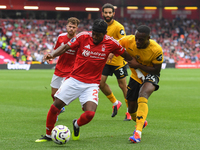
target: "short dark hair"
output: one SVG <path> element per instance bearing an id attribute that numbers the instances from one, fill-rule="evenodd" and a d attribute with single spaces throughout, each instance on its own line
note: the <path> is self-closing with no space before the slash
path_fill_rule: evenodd
<path id="1" fill-rule="evenodd" d="M 114 6 L 112 4 L 108 3 L 107 3 L 103 5 L 102 8 L 102 12 L 104 12 L 104 8 L 111 8 L 114 13 L 115 11 Z"/>
<path id="2" fill-rule="evenodd" d="M 73 25 L 77 25 L 78 26 L 80 22 L 80 20 L 75 17 L 70 17 L 69 19 L 68 17 L 67 23 L 69 23 L 69 22 L 73 24 Z"/>
<path id="3" fill-rule="evenodd" d="M 97 32 L 106 33 L 107 29 L 107 24 L 104 20 L 100 19 L 96 19 L 93 24 L 92 29 L 93 31 Z"/>
<path id="4" fill-rule="evenodd" d="M 137 29 L 138 32 L 148 34 L 146 35 L 150 35 L 151 30 L 150 27 L 149 27 L 145 25 L 140 25 Z"/>

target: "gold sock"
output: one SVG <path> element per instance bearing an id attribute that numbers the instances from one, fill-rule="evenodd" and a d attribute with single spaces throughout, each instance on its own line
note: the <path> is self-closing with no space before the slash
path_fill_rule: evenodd
<path id="1" fill-rule="evenodd" d="M 117 100 L 112 92 L 110 95 L 106 96 L 112 103 L 115 103 Z"/>
<path id="2" fill-rule="evenodd" d="M 139 97 L 138 100 L 138 106 L 136 120 L 136 130 L 142 131 L 144 123 L 146 119 L 148 112 L 148 106 L 147 104 L 148 100 L 144 97 Z"/>
<path id="3" fill-rule="evenodd" d="M 133 113 L 130 113 L 132 120 L 136 122 L 136 116 L 137 112 Z"/>
<path id="4" fill-rule="evenodd" d="M 127 107 L 128 109 L 128 100 L 126 98 L 125 101 Z"/>

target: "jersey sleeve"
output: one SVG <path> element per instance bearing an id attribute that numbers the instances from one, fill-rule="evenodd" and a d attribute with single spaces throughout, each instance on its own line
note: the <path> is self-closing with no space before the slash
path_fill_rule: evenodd
<path id="1" fill-rule="evenodd" d="M 112 47 L 115 47 L 113 52 L 112 53 L 116 56 L 122 55 L 124 52 L 125 50 L 116 40 L 113 42 L 114 46 Z"/>
<path id="2" fill-rule="evenodd" d="M 54 51 L 55 50 L 61 45 L 61 39 L 60 35 L 57 39 L 56 43 L 54 47 Z"/>
<path id="3" fill-rule="evenodd" d="M 154 56 L 154 58 L 152 62 L 154 64 L 161 64 L 163 61 L 163 52 L 161 47 L 160 49 L 158 49 Z"/>
<path id="4" fill-rule="evenodd" d="M 73 37 L 69 42 L 66 43 L 69 45 L 71 49 L 77 49 L 78 48 L 82 37 L 80 36 L 78 36 L 79 34 L 77 36 Z"/>
<path id="5" fill-rule="evenodd" d="M 123 47 L 125 48 L 126 46 L 126 40 L 125 39 L 127 38 L 123 37 L 119 40 L 119 44 Z"/>
<path id="6" fill-rule="evenodd" d="M 120 39 L 125 36 L 126 36 L 126 34 L 125 30 L 123 26 L 120 26 L 118 30 L 118 39 Z"/>

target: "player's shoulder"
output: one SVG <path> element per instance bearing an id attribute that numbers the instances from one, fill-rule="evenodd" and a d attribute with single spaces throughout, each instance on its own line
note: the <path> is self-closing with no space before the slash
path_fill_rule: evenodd
<path id="1" fill-rule="evenodd" d="M 91 36 L 93 34 L 89 31 L 83 31 L 79 33 L 75 36 L 78 38 L 82 36 Z"/>
<path id="2" fill-rule="evenodd" d="M 104 37 L 105 41 L 111 44 L 111 43 L 115 44 L 114 43 L 118 45 L 119 45 L 119 42 L 115 39 L 112 37 L 108 35 L 104 35 L 106 36 Z"/>
<path id="3" fill-rule="evenodd" d="M 150 42 L 151 46 L 161 48 L 162 50 L 162 48 L 155 40 L 151 39 L 150 38 Z"/>
<path id="4" fill-rule="evenodd" d="M 131 42 L 135 41 L 134 38 L 135 40 L 135 35 L 127 35 L 123 37 L 118 41 L 124 41 Z"/>
<path id="5" fill-rule="evenodd" d="M 62 33 L 58 35 L 58 39 L 60 37 L 64 37 L 67 36 L 68 33 L 66 32 L 67 33 Z"/>
<path id="6" fill-rule="evenodd" d="M 162 47 L 155 41 L 156 40 L 150 39 L 150 43 L 151 49 L 155 52 L 161 52 L 162 51 Z"/>
<path id="7" fill-rule="evenodd" d="M 116 20 L 114 20 L 113 23 L 114 25 L 120 28 L 122 28 L 120 27 L 124 28 L 124 26 Z"/>

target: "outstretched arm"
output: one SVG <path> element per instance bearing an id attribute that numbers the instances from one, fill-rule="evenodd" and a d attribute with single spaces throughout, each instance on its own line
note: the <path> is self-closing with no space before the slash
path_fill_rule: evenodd
<path id="1" fill-rule="evenodd" d="M 49 62 L 49 60 L 51 60 L 56 57 L 59 56 L 65 52 L 69 49 L 70 49 L 70 46 L 67 44 L 59 46 L 56 50 L 55 50 L 51 53 L 48 54 L 43 57 L 43 61 L 45 61 Z"/>

